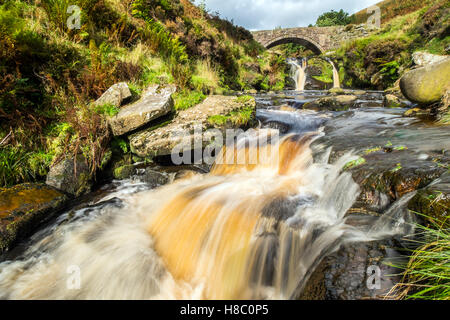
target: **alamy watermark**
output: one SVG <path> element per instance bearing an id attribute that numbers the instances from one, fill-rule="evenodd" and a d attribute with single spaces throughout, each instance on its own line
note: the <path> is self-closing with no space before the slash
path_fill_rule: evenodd
<path id="1" fill-rule="evenodd" d="M 66 286 L 68 290 L 80 290 L 81 288 L 81 270 L 79 266 L 75 265 L 69 265 L 66 271 L 68 275 L 67 281 L 66 282 Z"/>
<path id="2" fill-rule="evenodd" d="M 376 265 L 372 265 L 367 268 L 367 277 L 366 284 L 368 289 L 371 290 L 377 290 L 381 289 L 381 271 L 380 267 Z"/>
<path id="3" fill-rule="evenodd" d="M 367 21 L 367 25 L 372 27 L 375 28 L 381 28 L 381 11 L 380 7 L 376 6 L 372 6 L 368 8 L 367 9 L 367 14 L 372 14 L 368 17 Z"/>
<path id="4" fill-rule="evenodd" d="M 81 9 L 79 6 L 75 5 L 69 5 L 67 9 L 66 13 L 71 14 L 68 18 L 66 22 L 69 30 L 80 29 L 81 29 Z"/>

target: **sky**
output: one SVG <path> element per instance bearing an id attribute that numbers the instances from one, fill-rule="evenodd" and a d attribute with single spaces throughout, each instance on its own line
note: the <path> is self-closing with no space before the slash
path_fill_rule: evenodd
<path id="1" fill-rule="evenodd" d="M 324 12 L 333 10 L 337 11 L 341 9 L 352 14 L 372 5 L 373 5 L 381 0 L 195 0 L 194 3 L 198 5 L 204 2 L 208 11 L 213 12 L 219 12 L 221 17 L 229 20 L 233 20 L 236 25 L 242 26 L 252 31 L 259 30 L 273 29 L 280 26 L 283 28 L 294 27 L 304 27 L 310 24 L 314 24 L 318 16 Z"/>

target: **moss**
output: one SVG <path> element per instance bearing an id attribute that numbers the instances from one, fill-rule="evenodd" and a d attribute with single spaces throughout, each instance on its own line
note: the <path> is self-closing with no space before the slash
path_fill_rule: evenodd
<path id="1" fill-rule="evenodd" d="M 111 117 L 116 115 L 119 113 L 120 109 L 117 107 L 115 105 L 106 103 L 107 104 L 99 105 L 94 107 L 95 112 L 96 112 L 101 115 L 106 115 Z"/>
<path id="2" fill-rule="evenodd" d="M 346 163 L 343 169 L 346 170 L 348 170 L 364 164 L 366 163 L 366 162 L 365 158 L 361 157 L 358 157 L 360 158 L 347 162 L 349 163 Z"/>
<path id="3" fill-rule="evenodd" d="M 15 242 L 30 234 L 38 225 L 52 217 L 57 211 L 63 207 L 67 200 L 66 196 L 52 188 L 41 184 L 21 184 L 8 189 L 0 188 L 0 253 L 12 247 Z"/>
<path id="4" fill-rule="evenodd" d="M 436 223 L 440 225 L 444 223 L 446 227 L 450 227 L 450 196 L 442 191 L 436 190 L 425 189 L 419 191 L 413 199 L 408 203 L 408 208 L 413 211 L 421 214 L 421 216 L 425 216 L 428 221 Z"/>
<path id="5" fill-rule="evenodd" d="M 136 171 L 136 168 L 132 165 L 126 165 L 118 167 L 114 171 L 114 178 L 119 179 L 119 180 L 126 179 L 133 175 Z"/>

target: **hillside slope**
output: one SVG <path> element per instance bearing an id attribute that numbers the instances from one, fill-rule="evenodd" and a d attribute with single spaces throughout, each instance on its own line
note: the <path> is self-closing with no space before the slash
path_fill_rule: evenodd
<path id="1" fill-rule="evenodd" d="M 393 86 L 402 75 L 413 66 L 412 55 L 415 51 L 426 51 L 430 53 L 444 55 L 449 54 L 450 40 L 450 3 L 445 0 L 428 1 L 426 6 L 420 9 L 392 19 L 384 24 L 380 30 L 367 37 L 346 43 L 333 54 L 339 68 L 341 82 L 345 87 L 383 90 Z"/>
<path id="2" fill-rule="evenodd" d="M 389 21 L 396 17 L 408 14 L 415 11 L 423 8 L 433 2 L 432 0 L 404 0 L 400 1 L 396 0 L 385 0 L 374 4 L 379 7 L 381 11 L 381 23 L 384 24 Z M 356 24 L 365 23 L 371 14 L 367 14 L 367 8 L 366 8 L 354 14 L 351 17 L 352 22 Z"/>
<path id="3" fill-rule="evenodd" d="M 114 83 L 126 81 L 135 97 L 150 84 L 176 83 L 178 89 L 174 102 L 177 109 L 187 108 L 203 100 L 208 94 L 251 89 L 283 89 L 286 66 L 282 58 L 267 52 L 254 41 L 250 32 L 194 6 L 189 0 L 5 0 L 0 7 L 0 187 L 27 181 L 35 181 L 45 176 L 50 165 L 64 157 L 81 151 L 88 159 L 92 172 L 102 166 L 111 141 L 105 119 L 105 115 L 115 115 L 119 110 L 110 106 L 95 108 L 89 105 Z M 70 5 L 77 5 L 81 10 L 80 28 L 68 28 L 68 21 L 73 23 L 74 12 L 67 13 Z"/>

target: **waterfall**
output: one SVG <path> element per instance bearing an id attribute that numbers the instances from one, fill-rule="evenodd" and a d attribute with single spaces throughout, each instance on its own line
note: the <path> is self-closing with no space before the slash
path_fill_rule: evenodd
<path id="1" fill-rule="evenodd" d="M 306 59 L 302 59 L 301 64 L 298 63 L 297 59 L 289 59 L 287 63 L 291 65 L 291 76 L 294 80 L 296 85 L 296 90 L 299 91 L 303 91 L 305 86 L 306 80 L 306 75 L 305 71 L 306 69 L 307 63 Z"/>
<path id="2" fill-rule="evenodd" d="M 210 173 L 203 175 L 189 175 L 163 187 L 127 196 L 121 205 L 84 209 L 73 213 L 77 218 L 76 222 L 56 224 L 50 233 L 27 250 L 22 259 L 0 264 L 0 298 L 19 299 L 291 299 L 298 296 L 312 272 L 322 259 L 348 241 L 372 240 L 373 236 L 346 223 L 345 214 L 358 196 L 359 188 L 349 172 L 341 172 L 346 163 L 356 158 L 348 154 L 332 164 L 324 157 L 315 161 L 310 144 L 323 133 L 291 134 L 278 139 L 260 139 L 272 136 L 274 131 L 270 129 L 250 130 L 238 138 L 236 143 L 223 147 Z M 79 281 L 73 285 L 71 270 L 78 270 Z M 375 234 L 386 234 L 382 225 L 375 230 Z M 98 217 L 88 219 L 86 209 Z M 236 159 L 257 159 L 256 163 Z"/>
<path id="3" fill-rule="evenodd" d="M 326 61 L 327 61 L 332 65 L 333 71 L 333 88 L 340 88 L 340 84 L 339 73 L 334 63 L 331 59 L 327 58 L 326 57 Z"/>

